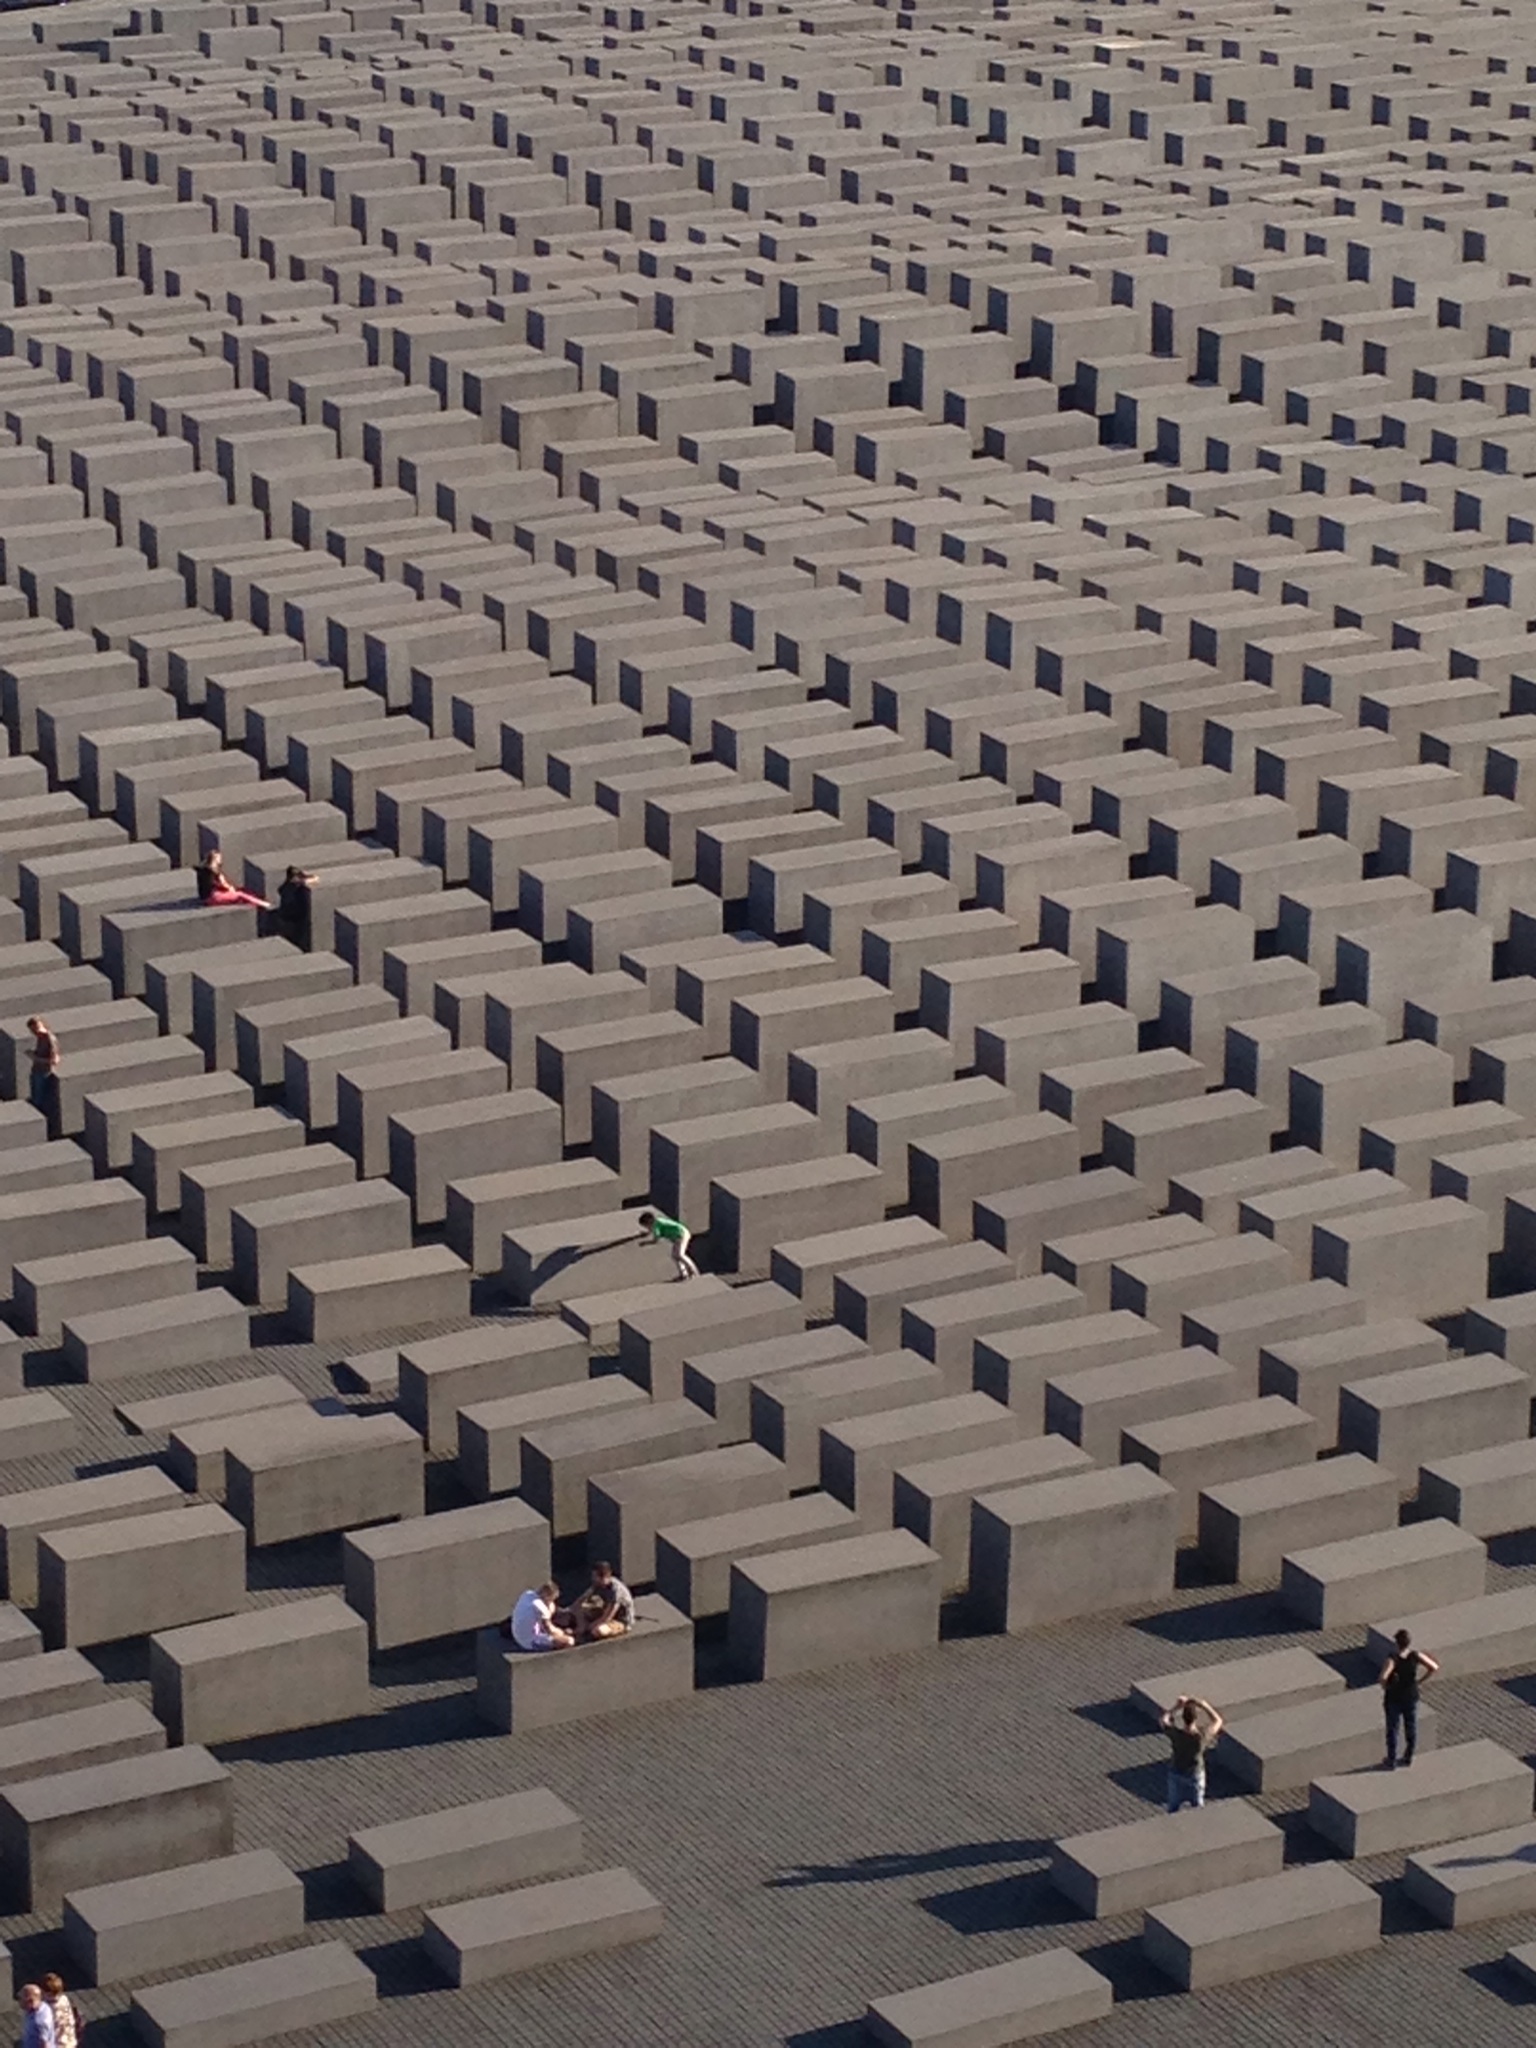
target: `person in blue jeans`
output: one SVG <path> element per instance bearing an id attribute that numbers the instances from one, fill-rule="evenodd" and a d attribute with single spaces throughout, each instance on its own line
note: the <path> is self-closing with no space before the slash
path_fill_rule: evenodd
<path id="1" fill-rule="evenodd" d="M 1171 1815 L 1186 1807 L 1201 1808 L 1205 1802 L 1205 1754 L 1224 1729 L 1224 1719 L 1207 1701 L 1191 1696 L 1180 1696 L 1162 1717 L 1160 1725 L 1169 1738 L 1170 1750 L 1167 1785 L 1167 1810 Z"/>
<path id="2" fill-rule="evenodd" d="M 1378 1680 L 1383 1692 L 1386 1729 L 1385 1769 L 1396 1769 L 1399 1735 L 1403 1741 L 1403 1763 L 1405 1768 L 1413 1763 L 1416 1745 L 1418 1700 L 1421 1682 L 1440 1670 L 1437 1660 L 1413 1647 L 1409 1630 L 1399 1628 L 1394 1637 L 1394 1650 L 1381 1669 Z"/>

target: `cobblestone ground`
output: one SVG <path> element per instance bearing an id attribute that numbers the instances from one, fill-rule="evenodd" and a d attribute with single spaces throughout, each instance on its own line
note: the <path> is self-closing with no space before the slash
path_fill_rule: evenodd
<path id="1" fill-rule="evenodd" d="M 1162 1745 L 1123 1704 L 1135 1677 L 1302 1641 L 1333 1656 L 1352 1683 L 1368 1678 L 1355 1632 L 1298 1633 L 1268 1596 L 1191 1583 L 1163 1610 L 1005 1639 L 968 1636 L 958 1615 L 939 1650 L 764 1687 L 726 1683 L 705 1643 L 694 1700 L 580 1728 L 503 1738 L 476 1722 L 468 1640 L 376 1660 L 369 1718 L 221 1749 L 237 1780 L 237 1847 L 269 1846 L 306 1877 L 313 1941 L 344 1937 L 381 1977 L 377 2011 L 323 2030 L 329 2048 L 512 2042 L 532 2048 L 857 2048 L 866 1999 L 1060 1943 L 1082 1950 L 1113 1978 L 1121 2002 L 1108 2020 L 1070 2034 L 1080 2048 L 1122 2048 L 1195 2039 L 1224 2048 L 1400 2048 L 1406 2025 L 1419 2042 L 1511 2044 L 1531 2039 L 1529 2003 L 1497 1959 L 1532 1930 L 1516 1919 L 1457 1933 L 1432 1928 L 1399 1891 L 1400 1855 L 1356 1866 L 1383 1893 L 1385 1940 L 1377 1953 L 1193 1997 L 1176 1995 L 1141 1962 L 1134 1917 L 1087 1923 L 1051 1892 L 1045 1874 L 1053 1838 L 1152 1812 L 1162 1789 Z M 536 1785 L 548 1785 L 585 1817 L 589 1864 L 626 1863 L 665 1901 L 669 1925 L 662 1940 L 578 1965 L 449 1994 L 418 1950 L 419 1912 L 372 1916 L 345 1873 L 345 1837 L 359 1826 Z M 1536 1763 L 1536 1675 L 1445 1684 L 1435 1697 L 1443 1743 L 1484 1735 Z M 36 1484 L 155 1455 L 154 1441 L 125 1436 L 102 1389 L 58 1388 L 83 1419 L 81 1451 L 28 1472 Z M 339 1539 L 253 1557 L 253 1598 L 273 1602 L 339 1584 Z M 337 1387 L 325 1355 L 290 1345 L 221 1368 L 156 1379 L 157 1394 L 259 1368 L 285 1372 L 317 1397 Z M 91 2048 L 128 2048 L 127 1985 L 83 1995 Z M 67 1965 L 56 1936 L 35 1920 L 0 1921 L 19 1973 Z M 116 1692 L 147 1699 L 147 1652 L 139 1646 L 96 1653 Z M 1275 1816 L 1295 1816 L 1289 1856 L 1303 1862 L 1329 1853 L 1300 1821 L 1304 1792 L 1258 1802 Z M 1536 1550 L 1495 1546 L 1490 1590 L 1536 1577 Z M 1212 1796 L 1236 1790 L 1213 1769 Z"/>

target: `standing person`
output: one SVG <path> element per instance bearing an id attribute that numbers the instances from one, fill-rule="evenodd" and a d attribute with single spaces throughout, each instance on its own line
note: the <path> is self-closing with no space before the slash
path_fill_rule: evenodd
<path id="1" fill-rule="evenodd" d="M 272 908 L 267 899 L 237 887 L 229 881 L 224 869 L 222 852 L 214 847 L 194 869 L 199 900 L 204 907 L 221 907 L 233 905 L 247 905 L 264 909 Z"/>
<path id="2" fill-rule="evenodd" d="M 23 2015 L 22 2048 L 57 2048 L 57 2039 L 53 2014 L 38 1984 L 24 1984 L 17 1998 Z"/>
<path id="3" fill-rule="evenodd" d="M 30 1054 L 29 1097 L 30 1105 L 46 1118 L 51 1132 L 56 1122 L 59 1092 L 58 1076 L 61 1060 L 59 1041 L 42 1016 L 32 1016 L 27 1021 L 27 1028 L 34 1035 Z"/>
<path id="4" fill-rule="evenodd" d="M 684 1223 L 663 1213 L 647 1209 L 641 1212 L 638 1219 L 642 1239 L 651 1243 L 665 1242 L 670 1245 L 677 1280 L 682 1281 L 699 1276 L 699 1269 L 688 1254 L 692 1233 Z"/>
<path id="5" fill-rule="evenodd" d="M 1423 1680 L 1436 1674 L 1440 1668 L 1436 1660 L 1413 1647 L 1409 1630 L 1399 1629 L 1394 1636 L 1394 1650 L 1381 1669 L 1378 1680 L 1383 1692 L 1386 1732 L 1385 1769 L 1396 1768 L 1399 1732 L 1404 1742 L 1404 1768 L 1412 1765 L 1416 1748 L 1417 1714 L 1420 1686 Z"/>
<path id="6" fill-rule="evenodd" d="M 80 2030 L 78 2017 L 61 1978 L 55 1973 L 48 1973 L 42 1978 L 41 1987 L 46 2003 L 52 2014 L 54 2024 L 56 2048 L 78 2048 Z"/>
<path id="7" fill-rule="evenodd" d="M 551 1651 L 573 1646 L 576 1640 L 574 1634 L 557 1623 L 558 1586 L 551 1582 L 524 1592 L 515 1603 L 508 1630 L 515 1645 L 524 1651 Z"/>
<path id="8" fill-rule="evenodd" d="M 276 909 L 276 923 L 280 934 L 305 951 L 310 950 L 312 926 L 312 890 L 319 876 L 290 864 L 280 887 Z"/>
<path id="9" fill-rule="evenodd" d="M 1205 1755 L 1224 1729 L 1224 1719 L 1206 1700 L 1182 1695 L 1162 1717 L 1160 1724 L 1171 1744 L 1167 1784 L 1167 1811 L 1174 1814 L 1186 1806 L 1201 1808 L 1205 1802 Z"/>

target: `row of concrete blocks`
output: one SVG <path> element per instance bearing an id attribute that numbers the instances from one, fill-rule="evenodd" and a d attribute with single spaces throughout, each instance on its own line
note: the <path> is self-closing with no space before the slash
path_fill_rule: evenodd
<path id="1" fill-rule="evenodd" d="M 1051 1881 L 1079 1910 L 1096 1917 L 1143 1911 L 1142 1949 L 1148 1960 L 1181 1989 L 1197 1991 L 1372 1948 L 1380 1940 L 1382 1899 L 1339 1865 L 1283 1871 L 1285 1836 L 1245 1801 L 1233 1800 L 1062 1840 L 1053 1847 Z M 1402 1889 L 1437 1921 L 1456 1927 L 1521 1911 L 1533 1896 L 1530 1770 L 1493 1743 L 1478 1741 L 1427 1754 L 1413 1776 L 1384 1777 L 1369 1769 L 1312 1780 L 1308 1821 L 1349 1858 L 1410 1849 Z M 1060 1949 L 872 2002 L 865 2020 L 871 2036 L 899 2048 L 960 2039 L 977 2026 L 1004 2026 L 1011 2039 L 1023 2039 L 1103 2016 L 1113 2004 L 1110 1983 L 1071 1950 Z M 1379 1748 L 1379 1701 L 1367 1695 L 1359 1733 L 1342 1738 L 1356 1751 Z"/>

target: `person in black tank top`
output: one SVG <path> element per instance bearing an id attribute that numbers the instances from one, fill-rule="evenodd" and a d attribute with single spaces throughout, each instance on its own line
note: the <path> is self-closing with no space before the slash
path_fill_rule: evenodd
<path id="1" fill-rule="evenodd" d="M 1422 1682 L 1437 1673 L 1440 1667 L 1435 1659 L 1413 1647 L 1409 1631 L 1399 1628 L 1394 1637 L 1394 1650 L 1381 1669 L 1379 1680 L 1383 1693 L 1386 1730 L 1385 1769 L 1396 1768 L 1399 1734 L 1403 1739 L 1403 1767 L 1411 1765 L 1415 1755 L 1419 1690 Z"/>

